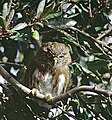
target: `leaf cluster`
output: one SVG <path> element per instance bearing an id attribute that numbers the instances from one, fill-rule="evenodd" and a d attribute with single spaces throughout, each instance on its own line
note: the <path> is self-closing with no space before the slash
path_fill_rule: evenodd
<path id="1" fill-rule="evenodd" d="M 71 88 L 78 86 L 85 85 L 92 85 L 96 86 L 101 89 L 112 90 L 112 33 L 111 18 L 112 2 L 108 0 L 49 0 L 26 0 L 28 1 L 20 0 L 1 0 L 0 3 L 0 22 L 0 64 L 3 64 L 6 69 L 18 80 L 21 82 L 24 82 L 25 67 L 22 67 L 28 65 L 30 61 L 35 55 L 39 46 L 36 44 L 41 41 L 44 42 L 53 41 L 62 42 L 69 46 L 72 59 L 72 63 L 70 64 L 71 76 L 72 85 Z M 82 92 L 74 94 L 74 96 L 72 96 L 67 100 L 63 100 L 63 104 L 59 105 L 60 109 L 54 106 L 59 112 L 57 116 L 53 112 L 51 116 L 55 119 L 69 119 L 74 117 L 79 120 L 89 120 L 93 119 L 111 120 L 112 116 L 112 107 L 110 98 L 106 98 L 102 95 L 82 91 Z M 6 91 L 0 93 L 0 120 L 11 120 L 16 119 L 21 120 L 30 119 L 45 119 L 49 118 L 48 110 L 38 109 L 41 107 L 34 107 L 36 103 L 29 99 L 21 98 L 21 95 L 13 87 L 7 86 L 7 88 L 0 84 L 0 86 Z M 9 100 L 6 99 L 8 95 Z M 11 93 L 11 95 L 8 94 Z"/>

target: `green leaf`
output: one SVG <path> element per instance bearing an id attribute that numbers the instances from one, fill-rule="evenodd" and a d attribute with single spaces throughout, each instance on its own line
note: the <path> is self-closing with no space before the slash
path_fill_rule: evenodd
<path id="1" fill-rule="evenodd" d="M 19 62 L 21 63 L 23 61 L 24 57 L 23 53 L 20 52 L 19 55 Z"/>
<path id="2" fill-rule="evenodd" d="M 99 44 L 94 42 L 95 41 L 91 41 L 91 40 L 86 38 L 85 41 L 87 41 L 90 46 L 93 50 L 95 52 L 97 52 L 105 54 L 103 49 L 102 48 Z"/>
<path id="3" fill-rule="evenodd" d="M 37 11 L 37 12 L 36 16 L 39 17 L 41 17 L 39 16 L 43 13 L 45 5 L 46 0 L 41 0 L 41 1 L 38 6 Z"/>
<path id="4" fill-rule="evenodd" d="M 39 40 L 39 35 L 38 30 L 37 32 L 36 30 L 32 32 L 32 36 L 35 40 Z"/>
<path id="5" fill-rule="evenodd" d="M 101 111 L 101 107 L 100 109 L 101 105 L 102 104 L 95 104 L 94 110 L 99 114 Z M 101 97 L 96 97 L 94 102 L 97 103 L 101 103 Z"/>
<path id="6" fill-rule="evenodd" d="M 80 14 L 78 13 L 74 14 L 73 14 L 68 17 L 68 18 L 72 18 L 78 16 Z"/>
<path id="7" fill-rule="evenodd" d="M 76 48 L 79 54 L 82 56 L 86 57 L 87 56 L 85 52 L 86 52 L 83 48 L 76 46 Z"/>
<path id="8" fill-rule="evenodd" d="M 53 11 L 55 6 L 55 2 L 53 1 L 49 6 L 45 8 L 44 12 L 41 14 L 41 18 L 45 18 L 46 17 Z"/>
<path id="9" fill-rule="evenodd" d="M 62 13 L 60 12 L 55 12 L 57 13 L 52 13 L 46 16 L 45 19 L 48 19 L 46 20 L 56 18 L 60 16 L 61 16 Z"/>
<path id="10" fill-rule="evenodd" d="M 108 103 L 107 106 L 107 112 L 111 119 L 112 117 L 112 105 Z"/>
<path id="11" fill-rule="evenodd" d="M 15 31 L 23 29 L 28 26 L 26 23 L 21 23 L 17 24 L 12 30 L 11 28 L 11 31 Z"/>
<path id="12" fill-rule="evenodd" d="M 8 28 L 7 30 L 7 25 L 6 21 L 4 17 L 0 16 L 0 24 L 7 32 Z"/>
<path id="13" fill-rule="evenodd" d="M 20 69 L 20 70 L 17 74 L 17 80 L 21 82 L 23 82 L 25 75 L 25 70 L 26 72 L 25 68 L 24 68 Z"/>
<path id="14" fill-rule="evenodd" d="M 11 22 L 14 16 L 15 12 L 15 10 L 13 8 L 10 12 L 10 14 L 8 16 L 7 22 L 7 26 L 10 25 Z"/>
<path id="15" fill-rule="evenodd" d="M 102 27 L 95 27 L 95 31 L 97 32 L 102 29 L 100 28 Z"/>
<path id="16" fill-rule="evenodd" d="M 8 9 L 8 3 L 4 3 L 3 6 L 2 15 L 5 19 L 8 14 L 9 14 Z"/>
<path id="17" fill-rule="evenodd" d="M 92 77 L 92 78 L 96 80 L 94 81 L 100 82 L 100 78 L 99 80 L 98 76 L 96 76 L 93 72 L 88 69 L 84 67 L 80 64 L 79 65 L 83 72 L 87 74 L 87 75 Z"/>
<path id="18" fill-rule="evenodd" d="M 51 20 L 48 25 L 48 27 L 56 29 L 62 29 L 69 28 L 77 24 L 77 22 L 75 20 L 69 19 L 60 18 L 60 19 Z"/>
<path id="19" fill-rule="evenodd" d="M 102 59 L 98 60 L 95 60 L 91 62 L 88 62 L 87 64 L 89 69 L 94 72 L 94 71 L 99 70 L 100 71 L 104 69 L 104 67 L 106 67 L 109 62 L 105 60 L 100 60 Z"/>
<path id="20" fill-rule="evenodd" d="M 112 60 L 112 56 L 104 54 L 100 52 L 98 53 L 94 53 L 95 56 L 103 60 Z"/>
<path id="21" fill-rule="evenodd" d="M 88 9 L 87 9 L 81 4 L 79 5 L 82 7 L 83 11 L 87 12 L 88 14 Z"/>

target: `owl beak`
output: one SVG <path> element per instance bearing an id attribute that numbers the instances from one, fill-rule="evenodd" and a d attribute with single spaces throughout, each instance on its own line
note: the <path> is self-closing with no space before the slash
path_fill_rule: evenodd
<path id="1" fill-rule="evenodd" d="M 58 60 L 55 56 L 54 59 L 54 67 L 58 62 Z"/>

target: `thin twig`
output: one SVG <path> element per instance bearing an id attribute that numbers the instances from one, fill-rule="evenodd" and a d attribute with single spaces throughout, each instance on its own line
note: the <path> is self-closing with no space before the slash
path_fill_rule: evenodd
<path id="1" fill-rule="evenodd" d="M 87 104 L 87 103 L 80 95 L 80 98 L 84 104 L 84 106 L 95 114 L 96 118 L 100 118 L 102 120 L 106 120 L 106 119 L 93 109 L 91 105 Z M 96 103 L 95 102 L 95 104 L 96 104 Z M 100 104 L 101 104 L 101 103 L 100 102 Z"/>
<path id="2" fill-rule="evenodd" d="M 92 0 L 89 0 L 89 10 L 90 18 L 94 17 L 92 15 L 91 1 Z"/>
<path id="3" fill-rule="evenodd" d="M 71 30 L 76 31 L 89 38 L 95 42 L 103 46 L 109 50 L 112 51 L 112 48 L 108 46 L 105 42 L 100 41 L 99 39 L 95 38 L 94 37 L 89 35 L 87 32 L 83 31 L 80 30 L 74 27 L 70 27 Z"/>
<path id="4" fill-rule="evenodd" d="M 104 31 L 105 32 L 98 37 L 96 38 L 100 40 L 107 35 L 112 31 L 112 27 L 111 26 L 108 30 Z"/>
<path id="5" fill-rule="evenodd" d="M 66 31 L 62 30 L 59 29 L 59 30 L 56 30 L 67 37 L 71 38 L 72 40 L 68 40 L 73 43 L 75 46 L 77 46 L 77 47 L 81 47 L 81 45 L 79 43 L 75 42 L 76 41 L 76 38 L 67 33 Z M 74 41 L 73 41 L 74 40 Z"/>
<path id="6" fill-rule="evenodd" d="M 57 106 L 61 111 L 62 109 L 62 112 L 66 114 L 70 117 L 71 117 L 75 120 L 77 120 L 75 116 L 75 115 L 72 114 L 66 111 L 59 106 Z"/>
<path id="7" fill-rule="evenodd" d="M 26 69 L 26 66 L 22 64 L 15 63 L 11 62 L 6 62 L 0 61 L 0 64 L 13 65 L 11 66 L 23 67 Z"/>

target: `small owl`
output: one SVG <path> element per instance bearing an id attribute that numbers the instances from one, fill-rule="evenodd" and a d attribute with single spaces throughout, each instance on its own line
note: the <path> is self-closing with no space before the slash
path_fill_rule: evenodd
<path id="1" fill-rule="evenodd" d="M 38 89 L 39 92 L 44 95 L 50 94 L 52 97 L 57 96 L 61 94 L 66 92 L 68 88 L 70 80 L 70 76 L 69 65 L 71 62 L 71 57 L 69 52 L 69 48 L 63 43 L 53 42 L 46 42 L 48 43 L 43 43 L 42 47 L 40 49 L 37 54 L 33 59 L 27 70 L 26 77 L 26 84 L 30 89 L 34 88 Z"/>

